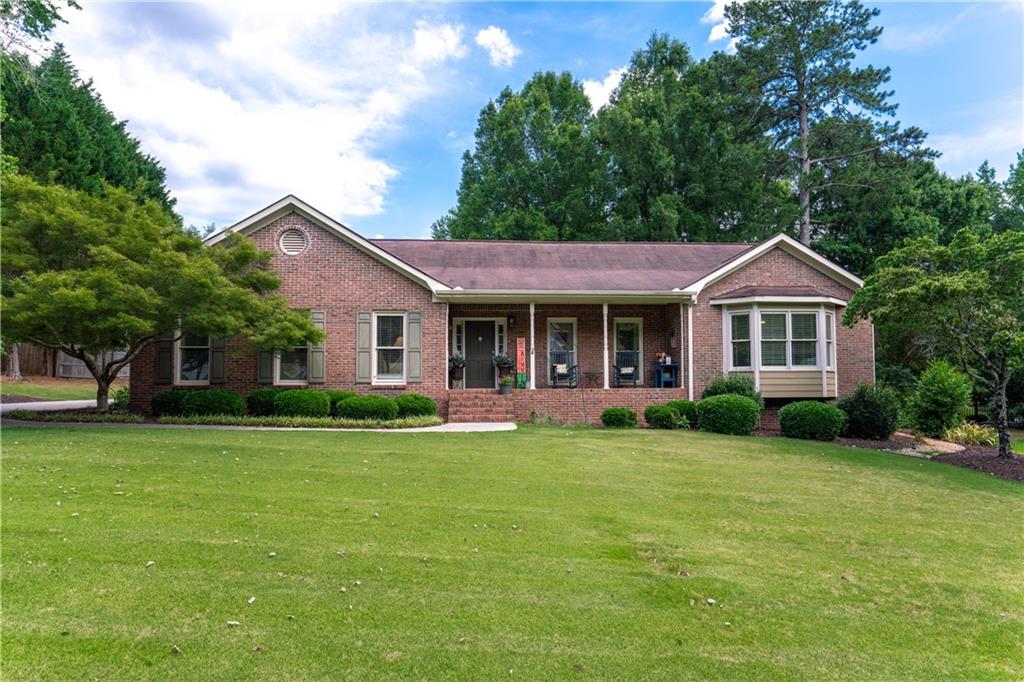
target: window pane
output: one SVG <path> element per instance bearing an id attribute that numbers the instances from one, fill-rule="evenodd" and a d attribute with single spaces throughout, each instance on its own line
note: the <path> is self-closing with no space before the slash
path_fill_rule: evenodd
<path id="1" fill-rule="evenodd" d="M 763 341 L 761 345 L 761 362 L 763 366 L 786 366 L 786 341 Z"/>
<path id="2" fill-rule="evenodd" d="M 833 349 L 833 345 L 832 341 L 828 341 L 826 350 L 827 356 L 827 366 L 832 369 L 834 360 Z"/>
<path id="3" fill-rule="evenodd" d="M 403 317 L 399 315 L 381 315 L 376 318 L 377 328 L 377 347 L 403 347 Z"/>
<path id="4" fill-rule="evenodd" d="M 833 318 L 831 314 L 826 314 L 825 322 L 826 336 L 826 340 L 832 340 L 832 322 Z"/>
<path id="5" fill-rule="evenodd" d="M 286 381 L 305 381 L 307 378 L 307 368 L 308 354 L 306 346 L 302 346 L 287 351 L 281 352 L 279 362 L 279 380 Z"/>
<path id="6" fill-rule="evenodd" d="M 732 340 L 750 340 L 749 315 L 743 314 L 745 315 L 731 315 L 732 335 Z"/>
<path id="7" fill-rule="evenodd" d="M 574 336 L 574 325 L 570 322 L 553 322 L 549 324 L 549 350 L 553 352 L 564 351 L 573 351 L 575 342 Z"/>
<path id="8" fill-rule="evenodd" d="M 817 314 L 812 313 L 794 313 L 791 318 L 792 334 L 792 339 L 816 339 Z"/>
<path id="9" fill-rule="evenodd" d="M 732 363 L 733 367 L 747 367 L 751 366 L 751 353 L 749 340 L 748 341 L 733 342 L 732 346 L 733 350 L 733 354 Z"/>
<path id="10" fill-rule="evenodd" d="M 208 347 L 208 337 L 188 334 L 184 334 L 181 340 L 180 345 L 183 347 Z"/>
<path id="11" fill-rule="evenodd" d="M 817 364 L 816 353 L 817 342 L 813 341 L 792 341 L 793 366 L 814 366 Z"/>
<path id="12" fill-rule="evenodd" d="M 761 314 L 762 331 L 761 333 L 762 339 L 786 339 L 786 316 L 783 312 L 779 314 Z"/>
<path id="13" fill-rule="evenodd" d="M 377 373 L 378 377 L 391 378 L 403 378 L 403 351 L 399 349 L 387 350 L 377 350 Z"/>
<path id="14" fill-rule="evenodd" d="M 209 350 L 205 348 L 197 349 L 190 349 L 182 348 L 180 351 L 181 365 L 180 370 L 180 380 L 187 381 L 205 381 L 209 379 Z"/>
<path id="15" fill-rule="evenodd" d="M 615 324 L 616 336 L 616 347 L 618 351 L 639 351 L 639 339 L 640 335 L 639 330 L 639 325 L 636 323 L 625 323 L 621 322 Z"/>

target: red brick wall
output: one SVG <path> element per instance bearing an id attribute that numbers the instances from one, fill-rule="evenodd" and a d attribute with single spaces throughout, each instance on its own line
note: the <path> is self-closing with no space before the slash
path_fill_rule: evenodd
<path id="1" fill-rule="evenodd" d="M 424 393 L 438 400 L 442 415 L 446 414 L 447 338 L 445 315 L 446 305 L 432 302 L 430 291 L 297 214 L 289 214 L 264 227 L 251 237 L 260 249 L 273 253 L 272 266 L 282 280 L 280 291 L 295 308 L 321 310 L 326 313 L 325 363 L 326 383 L 314 387 L 343 389 L 392 395 L 408 390 Z M 420 311 L 423 317 L 423 383 L 410 383 L 407 387 L 381 387 L 355 383 L 356 312 L 375 310 Z M 154 383 L 155 348 L 149 347 L 132 362 L 131 409 L 148 413 L 151 394 L 170 387 Z M 237 341 L 232 341 L 226 365 L 227 383 L 213 386 L 247 392 L 259 386 L 256 382 L 256 353 Z M 290 227 L 303 230 L 309 235 L 309 246 L 300 254 L 288 257 L 278 249 L 279 234 Z"/>
<path id="2" fill-rule="evenodd" d="M 644 409 L 651 404 L 686 398 L 685 389 L 623 388 L 605 390 L 601 388 L 591 389 L 539 389 L 513 391 L 516 420 L 522 422 L 534 419 L 545 421 L 550 417 L 554 422 L 561 424 L 589 423 L 599 425 L 601 412 L 608 407 L 627 407 L 637 412 L 639 423 L 644 424 L 643 415 Z"/>
<path id="3" fill-rule="evenodd" d="M 811 286 L 843 300 L 850 300 L 854 292 L 836 281 L 780 249 L 774 249 L 735 272 L 712 284 L 702 292 L 694 309 L 694 337 L 695 397 L 699 397 L 705 382 L 723 372 L 722 328 L 722 306 L 711 306 L 709 301 L 739 287 L 751 285 L 788 285 Z M 840 395 L 845 396 L 853 392 L 859 382 L 874 383 L 874 348 L 873 327 L 869 322 L 860 321 L 852 328 L 844 327 L 841 322 L 845 307 L 836 307 L 836 357 Z"/>

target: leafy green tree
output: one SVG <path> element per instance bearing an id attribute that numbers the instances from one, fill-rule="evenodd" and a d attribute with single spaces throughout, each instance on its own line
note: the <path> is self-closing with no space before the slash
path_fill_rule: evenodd
<path id="1" fill-rule="evenodd" d="M 537 73 L 518 93 L 507 88 L 481 111 L 475 135 L 475 150 L 464 153 L 457 205 L 431 228 L 434 238 L 456 238 L 548 240 L 598 239 L 604 232 L 610 190 L 606 170 L 607 160 L 590 128 L 590 104 L 580 84 L 568 73 Z"/>
<path id="2" fill-rule="evenodd" d="M 252 242 L 237 235 L 211 249 L 197 236 L 186 231 L 154 200 L 142 201 L 126 190 L 108 186 L 102 197 L 56 185 L 42 185 L 25 176 L 5 174 L 2 181 L 3 202 L 0 215 L 4 227 L 0 240 L 0 266 L 4 271 L 2 321 L 5 335 L 61 351 L 82 361 L 97 381 L 97 406 L 102 412 L 108 408 L 108 388 L 119 370 L 157 339 L 176 338 L 183 332 L 222 337 L 242 336 L 259 348 L 284 349 L 322 338 L 305 313 L 289 309 L 284 298 L 274 292 L 280 281 L 269 269 L 270 254 L 259 251 Z M 105 352 L 125 351 L 122 359 L 104 359 Z"/>
<path id="3" fill-rule="evenodd" d="M 914 238 L 879 259 L 874 272 L 865 280 L 865 286 L 856 293 L 845 314 L 844 323 L 853 324 L 856 320 L 869 318 L 876 323 L 894 325 L 910 320 L 942 342 L 943 354 L 957 360 L 978 384 L 994 397 L 1000 456 L 1011 457 L 1007 407 L 1007 386 L 1016 372 L 1024 371 L 1024 233 L 1011 230 L 991 237 L 965 228 L 946 246 L 929 237 Z"/>
<path id="4" fill-rule="evenodd" d="M 32 70 L 32 78 L 27 81 L 8 71 L 3 74 L 0 92 L 4 101 L 3 148 L 5 154 L 17 158 L 20 171 L 43 183 L 54 182 L 97 195 L 102 194 L 106 183 L 132 190 L 141 198 L 157 200 L 168 212 L 173 212 L 174 202 L 166 187 L 166 172 L 155 159 L 141 151 L 139 141 L 127 133 L 125 121 L 118 121 L 106 107 L 90 81 L 83 82 L 62 45 L 57 44 L 50 55 Z"/>
<path id="5" fill-rule="evenodd" d="M 858 0 L 753 0 L 729 5 L 725 11 L 731 35 L 737 39 L 737 57 L 750 68 L 753 86 L 759 92 L 775 146 L 789 156 L 799 204 L 799 241 L 809 245 L 813 235 L 812 203 L 815 193 L 843 181 L 833 177 L 852 159 L 862 156 L 901 155 L 922 155 L 923 132 L 916 128 L 900 129 L 898 124 L 889 120 L 897 106 L 888 100 L 892 93 L 882 89 L 889 78 L 889 68 L 854 68 L 852 63 L 857 53 L 876 41 L 883 30 L 870 24 L 880 11 L 864 8 Z M 872 133 L 865 140 L 864 129 Z"/>
<path id="6" fill-rule="evenodd" d="M 714 241 L 764 238 L 794 219 L 787 189 L 771 171 L 773 154 L 754 118 L 755 110 L 738 86 L 744 66 L 732 56 L 717 54 L 707 61 L 694 62 L 686 46 L 666 35 L 653 35 L 643 50 L 637 51 L 609 103 L 598 112 L 596 125 L 601 142 L 610 154 L 610 174 L 616 190 L 612 205 L 611 236 L 622 240 L 681 241 Z"/>
<path id="7" fill-rule="evenodd" d="M 31 68 L 26 55 L 30 53 L 37 53 L 37 46 L 47 41 L 50 34 L 58 24 L 67 22 L 61 13 L 66 9 L 81 9 L 76 0 L 66 0 L 59 2 L 52 0 L 0 0 L 0 50 L 2 50 L 2 69 L 15 78 L 24 79 Z"/>

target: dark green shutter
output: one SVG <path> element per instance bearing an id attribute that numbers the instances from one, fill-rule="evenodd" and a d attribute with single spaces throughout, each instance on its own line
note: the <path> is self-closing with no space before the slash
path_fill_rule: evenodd
<path id="1" fill-rule="evenodd" d="M 357 312 L 356 346 L 356 383 L 370 383 L 372 376 L 372 352 L 371 323 L 372 317 L 370 312 Z"/>
<path id="2" fill-rule="evenodd" d="M 270 351 L 259 351 L 257 361 L 257 382 L 263 384 L 268 384 L 273 382 L 274 353 Z"/>
<path id="3" fill-rule="evenodd" d="M 155 383 L 160 384 L 169 384 L 173 383 L 174 375 L 173 359 L 174 355 L 174 344 L 173 340 L 164 339 L 156 341 Z"/>
<path id="4" fill-rule="evenodd" d="M 422 317 L 420 312 L 408 312 L 407 317 L 407 359 L 408 363 L 406 381 L 412 383 L 422 382 Z"/>
<path id="5" fill-rule="evenodd" d="M 308 383 L 314 383 L 321 384 L 325 383 L 325 339 L 317 344 L 310 344 L 308 348 Z M 311 311 L 311 317 L 313 325 L 323 332 L 326 332 L 326 326 L 325 313 L 321 311 Z"/>
<path id="6" fill-rule="evenodd" d="M 221 384 L 226 382 L 226 344 L 224 338 L 210 337 L 209 341 L 210 347 L 210 384 Z"/>

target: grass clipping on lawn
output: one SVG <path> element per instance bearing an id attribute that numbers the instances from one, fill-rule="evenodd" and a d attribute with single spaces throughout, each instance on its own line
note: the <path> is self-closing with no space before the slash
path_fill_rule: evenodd
<path id="1" fill-rule="evenodd" d="M 583 679 L 1024 679 L 1024 587 L 1021 580 L 1021 538 L 1024 498 L 1020 485 L 936 462 L 823 443 L 721 436 L 690 431 L 529 429 L 502 433 L 425 433 L 319 432 L 56 429 L 9 425 L 3 432 L 3 658 L 5 679 Z"/>

